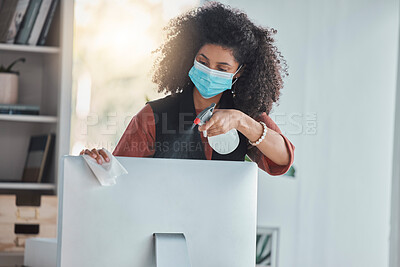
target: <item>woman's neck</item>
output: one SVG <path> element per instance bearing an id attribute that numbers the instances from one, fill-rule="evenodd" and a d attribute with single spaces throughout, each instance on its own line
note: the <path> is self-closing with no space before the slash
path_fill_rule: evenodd
<path id="1" fill-rule="evenodd" d="M 202 110 L 208 107 L 213 103 L 215 103 L 217 109 L 219 106 L 219 102 L 222 95 L 222 93 L 208 99 L 203 98 L 200 94 L 196 87 L 194 87 L 193 90 L 193 97 L 195 109 L 200 109 Z"/>

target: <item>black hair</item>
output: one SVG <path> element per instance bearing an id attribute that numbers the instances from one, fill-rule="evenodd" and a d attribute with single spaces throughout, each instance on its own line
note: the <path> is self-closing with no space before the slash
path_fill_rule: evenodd
<path id="1" fill-rule="evenodd" d="M 245 64 L 241 70 L 241 75 L 232 87 L 234 107 L 254 118 L 263 112 L 270 113 L 273 104 L 279 100 L 280 90 L 283 86 L 283 77 L 288 75 L 286 61 L 278 50 L 274 43 L 273 35 L 277 33 L 276 29 L 255 25 L 245 13 L 240 10 L 218 2 L 206 2 L 203 6 L 194 8 L 170 20 L 163 29 L 166 35 L 164 43 L 151 53 L 158 53 L 153 66 L 153 72 L 152 81 L 158 85 L 158 91 L 172 94 L 180 92 L 188 85 L 193 84 L 188 75 L 189 70 L 193 65 L 193 61 L 200 48 L 206 44 L 213 44 L 232 49 L 235 60 L 240 64 Z"/>

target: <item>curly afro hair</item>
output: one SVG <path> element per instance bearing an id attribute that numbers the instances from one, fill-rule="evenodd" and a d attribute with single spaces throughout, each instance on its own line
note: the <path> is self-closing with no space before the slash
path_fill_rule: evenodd
<path id="1" fill-rule="evenodd" d="M 240 77 L 232 87 L 234 107 L 239 110 L 254 118 L 263 112 L 270 113 L 273 104 L 279 100 L 280 90 L 283 86 L 283 77 L 288 76 L 286 61 L 278 50 L 274 43 L 273 35 L 277 33 L 275 29 L 255 25 L 243 11 L 217 2 L 206 2 L 203 6 L 194 8 L 170 20 L 163 30 L 166 34 L 164 43 L 151 53 L 158 53 L 154 63 L 152 81 L 158 85 L 158 91 L 173 94 L 181 92 L 186 86 L 193 85 L 188 73 L 193 64 L 193 60 L 201 47 L 206 44 L 218 45 L 232 50 L 234 58 L 240 65 L 245 63 Z"/>

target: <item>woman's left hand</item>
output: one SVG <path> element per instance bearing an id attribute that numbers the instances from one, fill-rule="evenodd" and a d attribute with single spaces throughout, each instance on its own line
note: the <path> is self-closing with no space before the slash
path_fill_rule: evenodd
<path id="1" fill-rule="evenodd" d="M 240 115 L 241 111 L 233 109 L 215 109 L 211 118 L 211 119 L 204 124 L 198 127 L 198 131 L 207 131 L 207 136 L 213 136 L 223 134 L 229 131 L 234 128 L 238 128 L 241 116 Z"/>

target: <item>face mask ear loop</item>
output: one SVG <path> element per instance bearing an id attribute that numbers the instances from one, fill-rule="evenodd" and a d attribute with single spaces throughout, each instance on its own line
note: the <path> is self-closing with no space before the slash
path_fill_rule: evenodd
<path id="1" fill-rule="evenodd" d="M 232 84 L 232 85 L 235 84 L 235 83 L 238 79 L 238 77 L 236 77 L 233 83 Z"/>
<path id="2" fill-rule="evenodd" d="M 232 87 L 234 83 L 235 85 L 235 83 L 238 79 L 238 78 L 237 76 L 232 84 Z M 231 91 L 233 95 L 235 93 L 235 91 L 233 87 Z"/>
<path id="3" fill-rule="evenodd" d="M 239 71 L 241 69 L 242 65 L 241 65 L 235 73 L 234 75 L 236 75 Z M 236 77 L 234 83 L 233 81 L 232 86 L 238 79 L 238 77 Z"/>
<path id="4" fill-rule="evenodd" d="M 234 75 L 238 74 L 237 73 L 238 71 L 239 73 L 239 71 L 243 65 L 244 64 L 242 64 L 235 73 Z"/>

